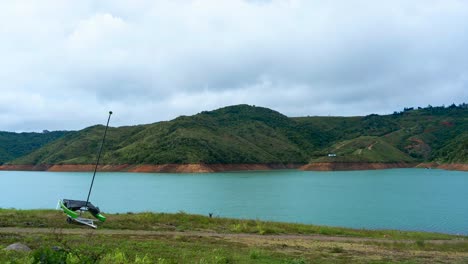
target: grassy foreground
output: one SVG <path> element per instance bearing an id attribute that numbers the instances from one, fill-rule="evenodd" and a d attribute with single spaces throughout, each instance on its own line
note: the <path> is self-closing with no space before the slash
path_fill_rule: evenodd
<path id="1" fill-rule="evenodd" d="M 102 223 L 96 231 L 81 226 L 67 224 L 63 212 L 50 210 L 22 210 L 0 209 L 0 263 L 348 263 L 352 262 L 363 263 L 468 263 L 468 237 L 432 233 L 383 230 L 374 231 L 309 225 L 207 217 L 182 213 L 173 214 L 159 213 L 132 213 L 107 215 L 108 219 L 106 223 Z M 26 253 L 1 250 L 10 244 L 20 242 L 30 247 L 34 251 Z"/>

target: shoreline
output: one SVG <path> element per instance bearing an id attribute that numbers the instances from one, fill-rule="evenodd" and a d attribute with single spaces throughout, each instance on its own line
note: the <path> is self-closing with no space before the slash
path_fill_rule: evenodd
<path id="1" fill-rule="evenodd" d="M 285 169 L 296 169 L 306 171 L 343 171 L 366 170 L 395 169 L 393 168 L 415 168 L 438 169 L 464 171 L 468 171 L 468 164 L 462 164 L 458 163 L 450 164 L 426 163 L 377 163 L 355 162 L 318 162 L 306 164 L 205 164 L 201 163 L 197 164 L 167 164 L 153 165 L 149 164 L 133 165 L 129 164 L 113 165 L 99 165 L 98 170 L 105 172 L 126 172 L 161 173 L 205 173 L 235 171 L 261 171 Z M 95 165 L 91 164 L 74 164 L 52 165 L 42 164 L 44 165 L 0 165 L 0 171 L 40 171 L 63 172 L 88 172 L 94 170 Z"/>
<path id="2" fill-rule="evenodd" d="M 0 229 L 0 263 L 29 263 L 38 256 L 53 260 L 61 256 L 69 262 L 77 263 L 82 259 L 92 259 L 99 263 L 190 263 L 194 262 L 207 263 L 376 263 L 384 263 L 425 263 L 429 260 L 439 263 L 466 263 L 467 257 L 468 236 L 418 231 L 357 229 L 294 223 L 264 221 L 257 219 L 235 219 L 183 213 L 163 213 L 151 212 L 119 214 L 106 214 L 109 220 L 100 224 L 97 230 L 68 224 L 63 213 L 56 210 L 26 210 L 0 209 L 0 222 L 6 223 Z M 13 250 L 14 245 L 27 249 L 31 252 L 12 253 L 6 250 Z"/>
<path id="3" fill-rule="evenodd" d="M 157 165 L 145 164 L 137 165 L 123 164 L 121 165 L 98 165 L 98 171 L 105 172 L 127 172 L 150 173 L 206 173 L 232 171 L 258 171 L 267 170 L 290 169 L 297 169 L 305 164 L 163 164 Z M 0 171 L 40 171 L 63 172 L 86 172 L 93 171 L 96 166 L 92 164 L 66 164 L 62 165 L 0 165 Z"/>
<path id="4" fill-rule="evenodd" d="M 102 222 L 98 222 L 100 226 L 99 230 L 117 230 L 125 223 L 127 227 L 124 232 L 136 230 L 148 232 L 175 231 L 174 226 L 178 222 L 188 221 L 189 217 L 195 223 L 201 224 L 200 228 L 206 228 L 205 219 L 213 219 L 212 224 L 218 224 L 223 221 L 227 221 L 229 226 L 234 223 L 244 222 L 253 228 L 253 230 L 248 231 L 249 234 L 255 234 L 254 230 L 259 228 L 258 222 L 271 225 L 275 225 L 284 230 L 269 233 L 286 234 L 290 235 L 295 234 L 300 236 L 309 235 L 317 235 L 330 236 L 337 235 L 344 239 L 346 238 L 363 238 L 372 237 L 377 238 L 404 239 L 418 238 L 422 234 L 430 235 L 426 238 L 436 241 L 441 240 L 446 240 L 451 238 L 468 239 L 468 233 L 453 233 L 439 232 L 432 230 L 390 229 L 358 228 L 354 227 L 321 225 L 310 223 L 279 221 L 245 218 L 212 216 L 194 213 L 179 212 L 175 213 L 166 212 L 142 211 L 141 212 L 111 213 L 104 212 L 109 221 Z M 16 213 L 18 217 L 0 227 L 0 231 L 15 228 L 22 228 L 32 230 L 47 230 L 47 228 L 58 228 L 79 230 L 62 219 L 53 216 L 61 216 L 66 217 L 62 210 L 52 209 L 26 209 L 4 208 L 0 208 L 0 220 L 3 220 Z M 211 232 L 216 231 L 227 234 L 235 234 L 242 230 L 231 225 L 232 229 L 223 227 L 218 230 L 214 230 L 209 228 L 207 230 Z M 170 224 L 159 226 L 159 231 L 152 228 L 154 221 L 168 221 Z M 29 219 L 35 218 L 37 225 L 32 222 L 28 224 L 20 218 L 25 216 L 29 214 Z M 320 231 L 324 228 L 328 228 L 331 232 L 323 235 Z M 142 223 L 130 222 L 127 221 L 133 218 L 137 218 Z M 47 219 L 48 226 L 44 226 L 43 222 L 39 219 Z M 148 218 L 141 218 L 137 215 L 144 215 Z M 245 225 L 244 230 L 249 229 Z M 204 219 L 203 221 L 196 221 L 200 219 Z"/>
<path id="5" fill-rule="evenodd" d="M 314 163 L 310 163 L 303 166 L 299 169 L 306 171 L 344 171 L 367 170 L 379 170 L 384 169 L 405 168 L 415 168 L 419 163 L 406 163 L 404 162 L 390 163 L 374 162 L 376 163 L 360 162 L 316 162 Z"/>

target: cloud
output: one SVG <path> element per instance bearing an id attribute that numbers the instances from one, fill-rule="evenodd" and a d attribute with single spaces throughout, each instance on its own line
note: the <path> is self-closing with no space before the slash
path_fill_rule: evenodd
<path id="1" fill-rule="evenodd" d="M 78 129 L 97 123 L 102 123 L 108 109 L 115 110 L 114 126 L 156 122 L 232 104 L 247 103 L 269 107 L 291 116 L 316 115 L 363 115 L 373 113 L 389 113 L 407 106 L 441 105 L 468 101 L 468 34 L 468 2 L 460 0 L 372 1 L 368 0 L 340 1 L 274 0 L 251 1 L 243 0 L 224 1 L 202 0 L 149 1 L 141 0 L 96 1 L 20 0 L 0 2 L 0 130 L 23 131 L 49 129 Z"/>

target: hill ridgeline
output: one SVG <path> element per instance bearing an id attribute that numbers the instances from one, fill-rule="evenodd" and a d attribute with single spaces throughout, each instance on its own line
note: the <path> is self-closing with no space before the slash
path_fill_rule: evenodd
<path id="1" fill-rule="evenodd" d="M 102 170 L 117 171 L 134 171 L 203 172 L 229 170 L 295 168 L 322 170 L 372 169 L 415 166 L 451 168 L 462 170 L 468 170 L 468 108 L 464 105 L 445 107 L 410 108 L 390 115 L 371 115 L 359 117 L 300 117 L 292 118 L 267 108 L 245 105 L 235 105 L 211 111 L 205 111 L 192 116 L 182 116 L 173 120 L 144 125 L 109 128 L 102 160 Z M 63 133 L 44 144 L 30 143 L 29 151 L 15 155 L 4 155 L 3 165 L 0 169 L 61 170 L 91 170 L 96 158 L 104 126 L 98 125 L 81 130 Z M 0 154 L 6 150 L 5 145 L 13 143 L 4 139 L 0 144 Z"/>

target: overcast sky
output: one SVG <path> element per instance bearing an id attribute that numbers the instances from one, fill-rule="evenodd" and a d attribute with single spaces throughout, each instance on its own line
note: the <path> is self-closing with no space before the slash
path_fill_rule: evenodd
<path id="1" fill-rule="evenodd" d="M 6 0 L 0 2 L 0 131 L 75 130 L 106 121 L 108 109 L 116 112 L 110 124 L 116 126 L 149 123 L 242 103 L 268 107 L 290 116 L 321 115 L 359 115 L 391 113 L 404 107 L 435 105 L 468 102 L 468 0 L 458 0 L 319 1 L 311 0 L 166 0 L 110 0 L 106 1 L 84 0 Z"/>

